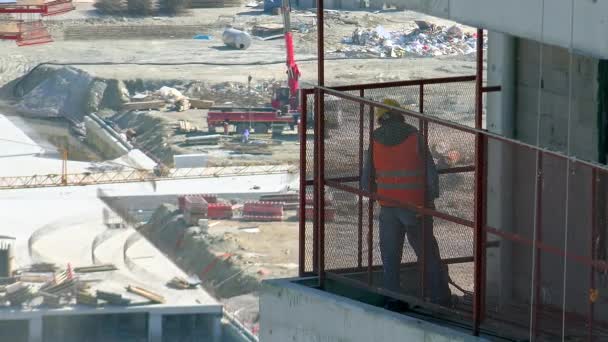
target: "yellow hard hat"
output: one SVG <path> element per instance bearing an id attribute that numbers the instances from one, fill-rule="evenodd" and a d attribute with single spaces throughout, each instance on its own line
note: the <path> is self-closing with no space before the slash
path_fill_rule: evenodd
<path id="1" fill-rule="evenodd" d="M 387 114 L 390 110 L 383 108 L 376 108 L 375 111 L 375 116 L 376 120 L 380 119 Z M 386 98 L 382 100 L 383 104 L 395 107 L 397 107 L 401 108 L 401 106 L 398 101 L 388 98 Z"/>

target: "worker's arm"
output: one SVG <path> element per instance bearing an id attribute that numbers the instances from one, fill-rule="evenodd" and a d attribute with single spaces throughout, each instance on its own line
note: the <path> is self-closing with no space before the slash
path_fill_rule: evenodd
<path id="1" fill-rule="evenodd" d="M 424 145 L 424 140 L 419 134 L 419 149 L 421 157 L 426 157 L 426 166 L 427 170 L 426 177 L 427 185 L 426 183 L 427 191 L 427 199 L 433 200 L 439 197 L 439 179 L 437 169 L 432 155 L 428 147 Z"/>

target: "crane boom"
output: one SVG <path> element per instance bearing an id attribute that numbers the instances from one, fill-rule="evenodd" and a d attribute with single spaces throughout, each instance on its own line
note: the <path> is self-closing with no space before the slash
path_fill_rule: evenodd
<path id="1" fill-rule="evenodd" d="M 284 35 L 286 50 L 286 61 L 288 80 L 288 86 L 290 91 L 289 102 L 291 108 L 295 110 L 298 106 L 298 96 L 300 72 L 295 59 L 294 46 L 290 23 L 290 9 L 289 0 L 283 0 L 282 5 L 282 9 L 284 29 Z"/>

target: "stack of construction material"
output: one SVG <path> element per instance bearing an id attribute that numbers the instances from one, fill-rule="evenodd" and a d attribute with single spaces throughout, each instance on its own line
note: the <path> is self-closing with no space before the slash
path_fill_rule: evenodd
<path id="1" fill-rule="evenodd" d="M 98 304 L 98 298 L 90 292 L 84 289 L 79 289 L 76 295 L 76 303 L 82 305 L 93 306 L 97 306 Z"/>
<path id="2" fill-rule="evenodd" d="M 58 294 L 74 290 L 77 286 L 77 280 L 74 276 L 70 266 L 68 269 L 54 276 L 54 280 L 46 283 L 40 288 L 40 291 L 53 294 Z"/>
<path id="3" fill-rule="evenodd" d="M 106 302 L 113 305 L 122 305 L 120 306 L 129 305 L 131 301 L 131 300 L 127 298 L 124 298 L 121 294 L 107 291 L 97 290 L 96 292 L 96 296 L 97 298 Z"/>
<path id="4" fill-rule="evenodd" d="M 208 203 L 217 203 L 218 201 L 217 196 L 212 194 L 189 194 L 185 195 L 182 195 L 178 196 L 178 209 L 184 214 L 186 202 L 186 198 L 195 197 L 201 197 Z"/>
<path id="5" fill-rule="evenodd" d="M 227 203 L 210 203 L 208 207 L 208 218 L 211 219 L 229 219 L 233 217 L 233 214 L 232 205 L 231 205 Z"/>
<path id="6" fill-rule="evenodd" d="M 17 282 L 10 285 L 7 285 L 5 289 L 6 293 L 6 297 L 5 298 L 9 301 L 12 306 L 16 306 L 20 305 L 29 300 L 33 297 L 33 295 L 29 286 L 21 282 Z"/>
<path id="7" fill-rule="evenodd" d="M 296 193 L 291 193 L 287 194 L 282 194 L 264 195 L 260 197 L 260 201 L 278 202 L 282 202 L 284 205 L 284 210 L 294 210 L 298 208 L 299 202 L 299 195 Z"/>
<path id="8" fill-rule="evenodd" d="M 191 195 L 187 195 L 184 200 L 184 207 L 183 214 L 185 222 L 191 225 L 197 225 L 200 219 L 206 219 L 208 216 L 208 203 L 203 196 Z"/>
<path id="9" fill-rule="evenodd" d="M 243 220 L 262 221 L 282 221 L 283 219 L 284 204 L 281 202 L 269 202 L 258 201 L 254 202 L 248 202 L 244 204 L 243 211 Z"/>
<path id="10" fill-rule="evenodd" d="M 39 294 L 42 295 L 43 299 L 43 304 L 50 307 L 55 308 L 57 308 L 62 307 L 61 298 L 59 295 L 57 295 L 40 291 Z"/>
<path id="11" fill-rule="evenodd" d="M 332 207 L 326 207 L 325 210 L 325 221 L 334 221 L 336 216 L 336 209 Z M 314 211 L 313 207 L 306 207 L 305 212 L 305 219 L 308 221 L 312 221 L 314 218 Z"/>
<path id="12" fill-rule="evenodd" d="M 4 241 L 0 240 L 0 277 L 12 277 L 12 267 L 14 256 L 14 252 L 13 245 L 12 241 Z"/>
<path id="13" fill-rule="evenodd" d="M 336 210 L 333 206 L 333 201 L 331 196 L 326 195 L 325 200 L 325 221 L 334 221 L 336 216 Z M 314 220 L 314 198 L 311 196 L 306 196 L 305 220 L 310 221 Z M 299 210 L 298 213 L 299 216 Z"/>

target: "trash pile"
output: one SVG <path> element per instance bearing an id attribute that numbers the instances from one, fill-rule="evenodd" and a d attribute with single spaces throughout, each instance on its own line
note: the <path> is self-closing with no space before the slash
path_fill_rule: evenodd
<path id="1" fill-rule="evenodd" d="M 350 37 L 343 38 L 342 43 L 349 45 L 339 51 L 348 55 L 359 54 L 370 54 L 374 56 L 398 58 L 409 56 L 418 56 L 427 57 L 447 55 L 467 55 L 476 52 L 477 34 L 465 32 L 459 27 L 455 25 L 450 27 L 437 25 L 424 21 L 416 21 L 417 28 L 407 31 L 387 31 L 381 26 L 371 29 L 356 28 Z M 488 41 L 484 40 L 484 49 Z"/>
<path id="2" fill-rule="evenodd" d="M 194 97 L 214 99 L 217 104 L 228 104 L 242 106 L 259 106 L 268 104 L 269 100 L 272 96 L 274 87 L 278 87 L 281 83 L 277 81 L 272 80 L 248 83 L 242 82 L 225 82 L 213 84 L 201 83 L 191 85 L 185 93 L 192 98 Z"/>

